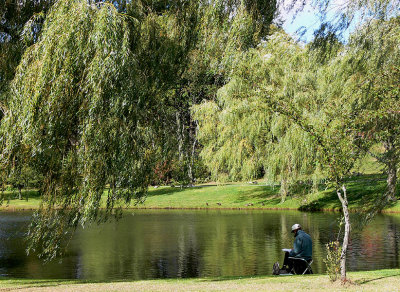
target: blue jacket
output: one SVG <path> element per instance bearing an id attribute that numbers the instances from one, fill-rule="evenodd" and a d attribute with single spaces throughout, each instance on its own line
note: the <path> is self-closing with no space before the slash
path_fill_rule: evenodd
<path id="1" fill-rule="evenodd" d="M 290 251 L 289 256 L 294 257 L 305 258 L 303 259 L 310 260 L 312 257 L 312 241 L 310 235 L 301 230 L 298 230 L 295 239 L 293 249 Z"/>

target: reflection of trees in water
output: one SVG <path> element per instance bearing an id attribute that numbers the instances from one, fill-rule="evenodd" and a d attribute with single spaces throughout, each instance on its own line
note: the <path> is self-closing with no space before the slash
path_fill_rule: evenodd
<path id="1" fill-rule="evenodd" d="M 197 242 L 197 236 L 195 224 L 191 221 L 185 229 L 185 225 L 181 225 L 179 229 L 178 247 L 177 264 L 177 271 L 176 275 L 171 275 L 172 277 L 175 276 L 184 278 L 195 277 L 201 276 L 199 274 L 200 257 L 198 253 L 199 249 Z"/>
<path id="2" fill-rule="evenodd" d="M 12 277 L 25 278 L 75 278 L 76 274 L 74 270 L 69 267 L 76 267 L 76 258 L 74 252 L 70 250 L 66 254 L 64 259 L 62 259 L 62 265 L 59 264 L 60 260 L 45 263 L 34 254 L 26 256 L 26 245 L 25 236 L 29 223 L 31 213 L 27 212 L 16 212 L 8 213 L 2 212 L 0 215 L 0 275 L 4 275 Z"/>
<path id="3" fill-rule="evenodd" d="M 400 218 L 397 216 L 398 217 L 390 216 L 385 217 L 385 218 L 387 229 L 387 240 L 384 242 L 387 242 L 389 250 L 392 250 L 392 255 L 386 256 L 386 260 L 384 261 L 390 262 L 390 267 L 397 267 L 400 265 L 399 258 L 399 244 L 400 234 L 398 226 L 400 223 Z"/>
<path id="4" fill-rule="evenodd" d="M 156 277 L 159 278 L 165 278 L 168 276 L 167 272 L 168 268 L 167 270 L 168 263 L 166 259 L 164 258 L 160 258 L 155 261 L 156 266 Z"/>
<path id="5" fill-rule="evenodd" d="M 11 214 L 2 214 L 0 220 L 0 274 L 6 274 L 10 272 L 10 270 L 16 270 L 23 274 L 23 270 L 28 263 L 28 259 L 24 255 L 25 248 L 23 244 L 24 226 L 27 226 L 27 222 L 28 218 L 24 220 L 19 219 L 18 216 Z"/>
<path id="6" fill-rule="evenodd" d="M 359 227 L 353 234 L 353 239 L 351 245 L 352 248 L 349 254 L 349 268 L 352 270 L 368 270 L 388 268 L 398 268 L 400 264 L 399 261 L 399 244 L 400 236 L 398 226 L 400 223 L 400 216 L 382 215 L 377 215 L 367 226 Z"/>
<path id="7" fill-rule="evenodd" d="M 82 251 L 85 264 L 84 271 L 85 277 L 101 279 L 110 278 L 128 278 L 139 279 L 159 277 L 186 277 L 198 275 L 198 250 L 195 229 L 189 221 L 175 220 L 172 224 L 169 220 L 165 221 L 163 216 L 156 216 L 139 215 L 133 220 L 124 217 L 120 222 L 109 224 L 82 233 L 77 241 L 81 243 L 79 247 Z"/>
<path id="8" fill-rule="evenodd" d="M 293 235 L 290 231 L 291 224 L 300 223 L 305 231 L 312 236 L 314 259 L 313 270 L 322 274 L 326 268 L 322 261 L 326 255 L 324 244 L 335 238 L 338 231 L 337 220 L 341 214 L 329 213 L 305 213 L 285 211 L 256 212 L 214 211 L 205 212 L 151 211 L 136 211 L 134 216 L 127 214 L 118 222 L 113 222 L 79 231 L 71 243 L 69 250 L 61 265 L 57 261 L 43 266 L 41 261 L 34 256 L 26 257 L 22 237 L 23 233 L 14 240 L 0 240 L 0 262 L 8 273 L 23 274 L 27 277 L 49 278 L 54 277 L 76 277 L 98 279 L 140 279 L 160 277 L 194 277 L 240 275 L 266 275 L 271 273 L 272 263 L 276 261 L 282 262 L 284 253 L 280 249 L 293 247 Z M 349 270 L 399 267 L 400 216 L 385 215 L 376 217 L 366 228 L 360 229 L 354 228 L 354 235 L 349 254 Z M 15 230 L 15 222 L 10 225 L 1 224 L 0 231 Z"/>
<path id="9" fill-rule="evenodd" d="M 372 228 L 365 228 L 363 232 L 362 233 L 361 242 L 361 246 L 363 255 L 372 260 L 370 260 L 371 265 L 370 268 L 372 269 L 379 268 L 376 266 L 377 262 L 377 261 L 373 260 L 375 259 L 382 256 L 382 252 L 384 245 L 383 246 L 382 230 L 375 230 Z"/>
<path id="10" fill-rule="evenodd" d="M 224 215 L 226 216 L 215 216 L 214 221 L 214 227 L 210 229 L 208 237 L 207 248 L 204 255 L 205 269 L 204 276 L 219 275 L 251 275 L 258 271 L 258 261 L 266 256 L 265 246 L 254 242 L 263 237 L 259 232 L 263 230 L 272 231 L 261 227 L 262 221 L 256 216 Z M 267 232 L 263 240 L 270 240 L 272 239 Z"/>
<path id="11" fill-rule="evenodd" d="M 196 250 L 191 247 L 190 247 L 185 255 L 184 260 L 180 266 L 178 266 L 178 273 L 175 275 L 170 275 L 173 277 L 175 276 L 185 278 L 199 277 L 200 276 L 199 269 L 199 257 L 196 251 Z"/>
<path id="12" fill-rule="evenodd" d="M 186 213 L 182 216 L 177 213 L 171 213 L 166 216 L 158 215 L 140 215 L 126 223 L 114 225 L 114 230 L 108 226 L 104 227 L 102 231 L 106 234 L 113 233 L 113 236 L 101 236 L 101 251 L 94 251 L 96 236 L 89 236 L 85 234 L 82 239 L 85 243 L 83 253 L 88 263 L 97 262 L 94 270 L 86 269 L 86 276 L 98 278 L 121 277 L 125 270 L 130 270 L 130 277 L 137 279 L 160 277 L 186 277 L 232 275 L 259 275 L 271 273 L 271 263 L 277 260 L 282 261 L 283 257 L 282 248 L 292 247 L 294 237 L 290 231 L 291 224 L 298 223 L 303 225 L 304 229 L 312 235 L 314 242 L 314 252 L 321 254 L 325 251 L 320 241 L 325 243 L 329 240 L 320 239 L 320 220 L 316 220 L 314 215 L 305 213 L 277 212 L 264 213 L 250 212 L 211 212 L 207 214 L 199 212 L 194 214 Z M 321 259 L 316 261 L 315 267 L 316 271 L 323 271 L 324 267 Z M 123 254 L 125 265 L 120 264 L 119 254 Z"/>

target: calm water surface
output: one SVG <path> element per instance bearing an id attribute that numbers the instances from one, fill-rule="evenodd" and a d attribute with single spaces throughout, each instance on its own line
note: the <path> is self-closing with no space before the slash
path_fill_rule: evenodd
<path id="1" fill-rule="evenodd" d="M 0 275 L 23 278 L 76 278 L 105 280 L 110 279 L 138 279 L 182 277 L 233 276 L 270 275 L 274 261 L 282 263 L 283 255 L 282 248 L 291 248 L 294 236 L 290 233 L 291 224 L 300 223 L 313 240 L 314 263 L 313 270 L 317 273 L 324 273 L 325 244 L 337 237 L 340 214 L 330 213 L 307 213 L 287 211 L 183 211 L 137 210 L 126 212 L 122 220 L 101 225 L 95 225 L 78 231 L 69 245 L 67 253 L 63 259 L 44 264 L 34 255 L 26 256 L 24 237 L 31 213 L 0 213 Z M 400 267 L 400 215 L 380 215 L 364 228 L 355 225 L 361 220 L 353 216 L 354 225 L 348 259 L 349 270 L 367 270 Z"/>

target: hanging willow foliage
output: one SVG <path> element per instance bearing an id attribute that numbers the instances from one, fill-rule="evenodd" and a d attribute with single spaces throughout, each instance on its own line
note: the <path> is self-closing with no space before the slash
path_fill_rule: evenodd
<path id="1" fill-rule="evenodd" d="M 192 1 L 109 1 L 61 0 L 56 2 L 45 18 L 42 30 L 33 38 L 27 38 L 27 49 L 17 70 L 1 126 L 1 170 L 10 173 L 26 165 L 38 172 L 45 180 L 40 190 L 43 202 L 39 212 L 34 217 L 29 238 L 32 247 L 47 258 L 55 257 L 60 250 L 65 234 L 77 227 L 94 220 L 100 221 L 115 213 L 116 207 L 135 199 L 141 200 L 153 175 L 155 164 L 177 156 L 174 152 L 186 143 L 194 156 L 196 143 L 187 142 L 184 134 L 176 134 L 178 126 L 183 131 L 191 131 L 193 123 L 190 116 L 190 106 L 200 98 L 212 99 L 217 88 L 223 85 L 235 61 L 236 51 L 245 51 L 255 46 L 267 33 L 276 9 L 276 0 L 241 1 L 235 0 Z M 99 213 L 103 192 L 107 187 L 106 212 Z M 26 32 L 32 31 L 32 26 L 26 26 Z M 188 134 L 194 137 L 195 131 Z"/>
<path id="2" fill-rule="evenodd" d="M 201 154 L 204 162 L 210 170 L 213 177 L 218 180 L 245 180 L 257 178 L 263 173 L 270 183 L 282 182 L 282 201 L 288 192 L 287 187 L 301 179 L 318 177 L 319 168 L 316 162 L 315 149 L 309 135 L 288 119 L 277 114 L 268 107 L 268 99 L 281 95 L 289 78 L 298 81 L 302 87 L 305 82 L 301 76 L 307 62 L 306 51 L 297 44 L 287 35 L 281 32 L 276 32 L 258 47 L 247 52 L 238 52 L 235 58 L 237 60 L 231 75 L 231 81 L 219 90 L 216 101 L 208 101 L 193 108 L 194 113 L 199 122 L 199 139 L 203 146 Z M 295 98 L 300 101 L 307 98 L 300 95 Z M 266 88 L 267 94 L 259 88 Z"/>
<path id="3" fill-rule="evenodd" d="M 129 202 L 134 198 L 139 199 L 145 194 L 152 165 L 153 134 L 149 121 L 142 109 L 145 97 L 135 56 L 131 50 L 137 34 L 137 22 L 134 18 L 118 13 L 114 6 L 108 3 L 90 4 L 86 1 L 69 0 L 56 2 L 47 18 L 39 41 L 27 50 L 16 72 L 8 111 L 2 123 L 2 159 L 4 167 L 11 170 L 19 164 L 28 164 L 44 175 L 44 183 L 40 190 L 43 200 L 40 210 L 34 216 L 29 235 L 29 241 L 32 247 L 38 247 L 37 252 L 50 259 L 59 253 L 63 238 L 68 231 L 91 220 L 102 220 L 99 210 L 104 189 L 109 186 L 105 216 L 112 214 L 116 204 Z"/>

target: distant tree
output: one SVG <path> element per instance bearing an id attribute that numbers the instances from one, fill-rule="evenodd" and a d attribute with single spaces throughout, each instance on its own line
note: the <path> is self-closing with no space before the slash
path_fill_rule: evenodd
<path id="1" fill-rule="evenodd" d="M 7 183 L 11 185 L 13 189 L 17 189 L 18 191 L 18 199 L 21 200 L 23 199 L 22 194 L 22 190 L 33 186 L 38 187 L 41 181 L 39 177 L 35 172 L 33 169 L 26 165 L 22 166 L 24 167 L 18 168 L 14 168 L 14 170 L 9 176 L 7 180 Z M 28 196 L 26 199 L 28 200 Z"/>

